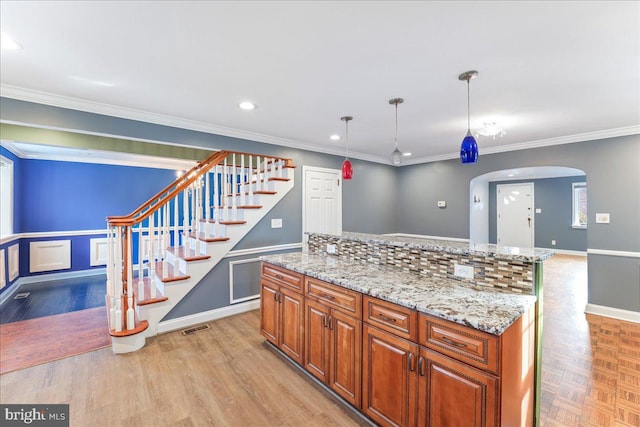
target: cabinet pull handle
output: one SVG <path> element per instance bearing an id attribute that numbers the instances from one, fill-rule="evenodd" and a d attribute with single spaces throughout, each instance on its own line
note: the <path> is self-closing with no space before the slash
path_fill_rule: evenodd
<path id="1" fill-rule="evenodd" d="M 328 326 L 331 331 L 333 329 L 332 324 L 333 316 L 330 315 L 328 319 Z"/>
<path id="2" fill-rule="evenodd" d="M 324 293 L 320 295 L 322 296 L 321 297 L 331 300 L 335 300 L 335 297 L 331 295 Z"/>
<path id="3" fill-rule="evenodd" d="M 274 299 L 277 303 L 278 301 L 278 294 L 277 290 L 274 294 Z"/>
<path id="4" fill-rule="evenodd" d="M 396 322 L 396 319 L 392 318 L 391 318 L 380 313 L 378 313 L 378 317 L 383 320 L 389 322 Z"/>
<path id="5" fill-rule="evenodd" d="M 328 315 L 324 314 L 323 313 L 322 320 L 323 327 L 328 327 L 327 320 L 327 316 Z"/>
<path id="6" fill-rule="evenodd" d="M 408 360 L 409 370 L 410 372 L 415 370 L 414 363 L 414 355 L 411 351 L 408 356 Z"/>
<path id="7" fill-rule="evenodd" d="M 448 338 L 446 336 L 442 336 L 441 339 L 445 342 L 449 344 L 457 347 L 464 348 L 467 346 L 465 343 L 461 343 Z"/>
<path id="8" fill-rule="evenodd" d="M 284 278 L 282 275 L 278 274 L 276 274 L 275 277 L 280 280 L 283 280 Z"/>
<path id="9" fill-rule="evenodd" d="M 421 355 L 418 360 L 418 372 L 419 376 L 425 376 L 424 363 L 425 360 Z"/>

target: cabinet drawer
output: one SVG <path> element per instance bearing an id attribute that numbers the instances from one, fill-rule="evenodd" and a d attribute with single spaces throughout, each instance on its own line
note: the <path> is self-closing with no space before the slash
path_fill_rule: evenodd
<path id="1" fill-rule="evenodd" d="M 329 306 L 338 309 L 361 320 L 362 298 L 360 293 L 347 289 L 322 281 L 313 278 L 305 277 L 306 291 L 307 295 L 322 301 Z"/>
<path id="2" fill-rule="evenodd" d="M 364 296 L 363 305 L 363 315 L 364 321 L 392 333 L 415 342 L 417 341 L 418 328 L 417 321 L 418 319 L 417 312 L 408 308 L 372 297 L 368 296 Z"/>
<path id="3" fill-rule="evenodd" d="M 276 283 L 285 285 L 300 292 L 303 292 L 303 275 L 281 267 L 266 263 L 262 263 L 262 267 L 261 272 L 262 276 Z"/>
<path id="4" fill-rule="evenodd" d="M 420 313 L 419 343 L 429 348 L 484 370 L 498 374 L 498 357 L 499 337 L 458 324 Z"/>

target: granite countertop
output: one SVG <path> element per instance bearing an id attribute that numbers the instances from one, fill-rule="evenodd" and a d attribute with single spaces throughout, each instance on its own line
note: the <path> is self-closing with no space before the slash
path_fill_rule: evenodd
<path id="1" fill-rule="evenodd" d="M 327 255 L 296 252 L 285 254 L 262 256 L 261 260 L 331 283 L 410 308 L 431 315 L 465 325 L 499 336 L 528 309 L 536 300 L 536 296 L 509 293 L 491 288 L 472 285 L 456 280 L 422 276 L 405 271 L 399 268 L 345 259 Z"/>
<path id="2" fill-rule="evenodd" d="M 382 235 L 348 232 L 337 235 L 318 233 L 307 233 L 321 236 L 337 238 L 365 243 L 374 243 L 408 248 L 413 249 L 421 249 L 463 255 L 472 255 L 493 256 L 497 259 L 537 262 L 543 261 L 554 255 L 553 250 L 544 250 L 538 249 L 513 247 L 490 244 L 473 244 L 473 243 L 442 239 L 432 239 L 416 237 L 410 237 L 390 235 Z"/>

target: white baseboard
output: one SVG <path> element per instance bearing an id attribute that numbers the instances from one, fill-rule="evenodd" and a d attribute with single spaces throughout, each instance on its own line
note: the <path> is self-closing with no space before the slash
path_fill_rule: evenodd
<path id="1" fill-rule="evenodd" d="M 585 313 L 603 316 L 612 318 L 636 323 L 640 323 L 640 312 L 626 310 L 604 306 L 592 304 L 587 304 L 585 308 Z"/>
<path id="2" fill-rule="evenodd" d="M 199 324 L 231 316 L 258 309 L 260 305 L 260 299 L 232 305 L 212 310 L 165 321 L 159 322 L 157 326 L 157 334 L 169 332 Z"/>
<path id="3" fill-rule="evenodd" d="M 541 248 L 537 247 L 534 249 L 539 250 L 544 250 L 553 251 L 555 254 L 566 255 L 582 256 L 586 257 L 588 252 L 584 251 L 566 250 L 562 249 L 550 248 Z"/>

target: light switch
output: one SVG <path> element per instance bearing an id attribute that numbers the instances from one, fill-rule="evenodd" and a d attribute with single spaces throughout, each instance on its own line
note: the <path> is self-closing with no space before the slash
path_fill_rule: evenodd
<path id="1" fill-rule="evenodd" d="M 280 218 L 274 218 L 276 219 L 271 219 L 271 228 L 282 228 L 283 224 L 282 223 L 282 219 Z"/>
<path id="2" fill-rule="evenodd" d="M 610 214 L 608 213 L 596 213 L 596 223 L 599 223 L 606 224 L 610 223 Z"/>
<path id="3" fill-rule="evenodd" d="M 335 254 L 336 252 L 336 246 L 333 244 L 327 244 L 327 253 L 330 254 Z"/>
<path id="4" fill-rule="evenodd" d="M 437 204 L 438 207 L 441 208 L 446 208 L 446 201 L 438 201 Z"/>
<path id="5" fill-rule="evenodd" d="M 542 209 L 540 208 L 536 208 L 535 211 L 536 214 L 542 213 Z"/>

